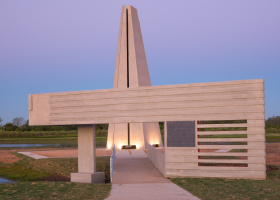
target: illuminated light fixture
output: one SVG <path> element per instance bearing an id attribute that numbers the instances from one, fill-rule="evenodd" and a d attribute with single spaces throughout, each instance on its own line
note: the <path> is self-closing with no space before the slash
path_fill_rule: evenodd
<path id="1" fill-rule="evenodd" d="M 159 144 L 150 144 L 154 147 L 159 147 Z"/>
<path id="2" fill-rule="evenodd" d="M 136 149 L 136 145 L 122 145 L 121 149 Z"/>

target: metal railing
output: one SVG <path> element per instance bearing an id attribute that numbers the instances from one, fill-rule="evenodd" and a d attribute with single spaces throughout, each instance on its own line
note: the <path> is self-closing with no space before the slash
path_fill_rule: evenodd
<path id="1" fill-rule="evenodd" d="M 112 149 L 112 156 L 110 158 L 110 178 L 111 184 L 113 179 L 113 174 L 115 159 L 115 144 Z"/>

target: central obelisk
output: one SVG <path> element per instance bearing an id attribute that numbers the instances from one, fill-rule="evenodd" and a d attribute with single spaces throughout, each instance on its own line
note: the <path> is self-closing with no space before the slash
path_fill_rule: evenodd
<path id="1" fill-rule="evenodd" d="M 113 88 L 133 88 L 145 86 L 151 86 L 150 77 L 146 58 L 142 36 L 137 11 L 135 8 L 129 5 L 127 9 L 124 5 L 122 8 L 120 25 L 116 60 L 114 80 Z M 158 123 L 121 123 L 119 124 L 109 124 L 107 143 L 107 148 L 111 149 L 114 143 L 116 148 L 117 149 L 121 149 L 123 145 L 136 145 L 136 149 L 146 149 L 148 144 L 157 144 L 162 147 L 162 140 Z"/>

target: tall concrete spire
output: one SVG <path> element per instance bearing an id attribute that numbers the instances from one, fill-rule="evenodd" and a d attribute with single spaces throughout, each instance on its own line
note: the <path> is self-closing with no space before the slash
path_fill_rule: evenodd
<path id="1" fill-rule="evenodd" d="M 127 10 L 126 6 L 122 6 L 121 17 L 119 32 L 118 42 L 116 59 L 115 70 L 114 81 L 113 88 L 127 88 L 128 73 L 127 71 L 128 65 L 127 52 L 128 54 L 127 39 L 128 39 L 127 34 Z"/>
<path id="2" fill-rule="evenodd" d="M 146 57 L 143 40 L 141 32 L 140 24 L 137 11 L 135 8 L 129 5 L 128 8 L 128 41 L 129 63 L 128 61 L 129 67 L 129 87 L 131 88 L 136 87 L 147 86 L 151 86 L 151 82 L 147 63 Z"/>
<path id="3" fill-rule="evenodd" d="M 129 5 L 127 9 L 125 5 L 122 8 L 118 42 L 116 62 L 113 88 L 135 88 L 145 86 L 151 86 L 151 82 L 147 63 L 143 40 L 137 10 L 133 7 Z M 132 123 L 128 124 L 109 124 L 107 143 L 107 148 L 111 149 L 113 144 L 115 144 L 117 149 L 120 149 L 122 145 L 126 145 L 129 143 L 137 146 L 137 149 L 145 149 L 148 144 L 158 144 L 162 147 L 162 140 L 158 123 Z"/>

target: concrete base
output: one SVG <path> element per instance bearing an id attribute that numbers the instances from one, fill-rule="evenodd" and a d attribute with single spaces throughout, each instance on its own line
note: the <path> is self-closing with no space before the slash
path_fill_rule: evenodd
<path id="1" fill-rule="evenodd" d="M 71 173 L 71 182 L 89 183 L 105 183 L 105 174 L 104 172 L 88 173 L 84 173 L 78 172 L 76 173 Z"/>

